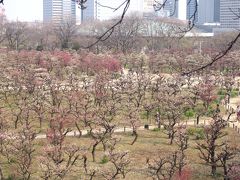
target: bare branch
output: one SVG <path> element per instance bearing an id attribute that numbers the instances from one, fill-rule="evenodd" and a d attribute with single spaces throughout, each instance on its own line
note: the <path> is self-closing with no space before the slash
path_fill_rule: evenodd
<path id="1" fill-rule="evenodd" d="M 194 69 L 188 72 L 185 72 L 181 75 L 185 76 L 183 75 L 189 75 L 195 72 L 201 71 L 202 70 L 208 67 L 209 67 L 222 58 L 231 50 L 234 45 L 238 40 L 240 37 L 240 31 L 235 38 L 230 42 L 228 43 L 227 48 L 223 51 L 220 52 L 214 57 L 213 58 L 211 61 L 212 62 L 207 63 L 207 64 L 200 67 L 196 69 Z"/>
<path id="2" fill-rule="evenodd" d="M 228 9 L 232 12 L 232 14 L 236 16 L 233 20 L 238 20 L 240 17 L 240 9 L 238 7 L 238 13 L 234 12 L 235 11 L 231 8 Z"/>
<path id="3" fill-rule="evenodd" d="M 118 6 L 119 7 L 114 8 L 110 6 L 103 5 L 98 2 L 96 2 L 97 5 L 107 8 L 114 10 L 113 12 L 114 12 L 120 9 L 126 2 L 126 0 L 123 2 L 123 3 Z"/>
<path id="4" fill-rule="evenodd" d="M 98 43 L 101 42 L 106 41 L 112 34 L 114 30 L 118 25 L 122 23 L 123 20 L 130 5 L 130 0 L 125 0 L 123 3 L 114 10 L 115 11 L 122 7 L 123 5 L 124 7 L 124 8 L 121 16 L 119 20 L 104 32 L 102 35 L 97 38 L 97 40 L 88 46 L 82 47 L 86 49 L 87 49 L 92 47 Z"/>

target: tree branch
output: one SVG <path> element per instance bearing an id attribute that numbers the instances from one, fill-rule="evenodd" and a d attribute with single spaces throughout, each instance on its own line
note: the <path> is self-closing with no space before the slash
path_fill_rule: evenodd
<path id="1" fill-rule="evenodd" d="M 239 40 L 240 36 L 240 31 L 235 38 L 230 42 L 228 43 L 227 48 L 223 51 L 219 52 L 216 56 L 212 58 L 211 62 L 207 63 L 207 64 L 200 67 L 192 70 L 188 72 L 185 72 L 182 74 L 183 76 L 192 74 L 192 73 L 200 71 L 212 65 L 226 55 L 231 50 L 235 43 Z"/>

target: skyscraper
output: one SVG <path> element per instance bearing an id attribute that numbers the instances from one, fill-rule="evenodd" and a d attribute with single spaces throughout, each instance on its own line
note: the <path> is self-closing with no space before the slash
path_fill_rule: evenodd
<path id="1" fill-rule="evenodd" d="M 199 0 L 198 12 L 199 12 L 198 20 L 198 24 L 211 23 L 219 22 L 220 20 L 220 0 Z"/>
<path id="2" fill-rule="evenodd" d="M 97 17 L 97 13 L 95 12 L 97 12 L 96 5 L 97 7 L 95 0 L 89 0 L 84 4 L 85 8 L 86 9 L 82 9 L 81 12 L 81 21 L 87 21 L 91 20 L 98 19 Z"/>
<path id="3" fill-rule="evenodd" d="M 115 11 L 114 9 L 120 6 L 124 1 L 122 0 L 111 0 L 113 1 L 107 0 L 89 0 L 85 3 L 86 9 L 83 10 L 82 15 L 84 17 L 80 18 L 84 21 L 95 20 L 108 20 L 122 15 L 123 10 L 125 6 L 125 4 Z M 145 14 L 154 13 L 154 8 L 153 6 L 154 0 L 131 0 L 131 2 L 127 12 L 127 14 L 131 14 L 132 13 L 137 12 L 143 15 Z"/>
<path id="4" fill-rule="evenodd" d="M 224 28 L 240 28 L 240 18 L 237 17 L 236 14 L 239 14 L 240 5 L 240 1 L 238 0 L 220 0 L 220 19 L 221 27 Z"/>
<path id="5" fill-rule="evenodd" d="M 185 20 L 192 19 L 195 12 L 196 6 L 196 1 L 194 0 L 177 0 L 179 1 L 172 0 L 168 0 L 165 5 L 164 10 L 164 11 L 168 18 L 169 17 L 173 17 L 181 20 Z M 198 17 L 198 13 L 196 13 L 195 19 L 195 23 L 197 21 Z"/>
<path id="6" fill-rule="evenodd" d="M 166 3 L 163 9 L 164 13 L 164 16 L 167 17 L 172 17 L 177 18 L 178 16 L 178 1 L 173 0 L 170 0 L 166 1 Z"/>
<path id="7" fill-rule="evenodd" d="M 55 24 L 59 24 L 65 22 L 71 22 L 75 23 L 76 21 L 76 4 L 74 1 L 70 0 L 43 0 L 43 21 L 48 23 L 51 22 Z"/>
<path id="8" fill-rule="evenodd" d="M 195 24 L 198 20 L 198 11 L 197 4 L 196 0 L 187 0 L 187 19 L 194 20 L 195 22 Z M 208 0 L 210 1 L 212 0 Z M 194 18 L 196 19 L 193 19 Z"/>
<path id="9" fill-rule="evenodd" d="M 214 0 L 214 22 L 220 22 L 220 0 Z"/>

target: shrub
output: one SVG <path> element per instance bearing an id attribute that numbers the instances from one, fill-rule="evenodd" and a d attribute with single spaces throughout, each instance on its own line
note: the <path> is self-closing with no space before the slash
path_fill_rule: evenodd
<path id="1" fill-rule="evenodd" d="M 231 91 L 231 95 L 232 99 L 233 97 L 237 97 L 238 95 L 238 91 Z"/>
<path id="2" fill-rule="evenodd" d="M 188 128 L 187 131 L 188 135 L 193 136 L 194 136 L 196 140 L 203 139 L 204 139 L 204 129 L 202 128 L 198 128 L 190 127 L 192 128 Z"/>
<path id="3" fill-rule="evenodd" d="M 187 133 L 189 136 L 193 136 L 195 131 L 195 128 L 189 128 L 187 129 Z"/>
<path id="4" fill-rule="evenodd" d="M 226 94 L 226 90 L 220 89 L 217 94 L 221 97 L 223 97 L 224 98 Z M 236 87 L 235 89 L 231 91 L 231 97 L 236 97 L 238 94 L 238 90 Z"/>
<path id="5" fill-rule="evenodd" d="M 36 48 L 37 51 L 43 51 L 43 45 L 38 45 Z"/>
<path id="6" fill-rule="evenodd" d="M 184 112 L 184 114 L 188 119 L 194 116 L 195 115 L 195 111 L 192 109 L 188 109 L 188 110 Z"/>
<path id="7" fill-rule="evenodd" d="M 217 99 L 215 100 L 214 101 L 215 104 L 220 104 L 222 100 L 223 98 L 224 100 L 225 95 L 219 95 Z"/>
<path id="8" fill-rule="evenodd" d="M 222 89 L 220 89 L 217 94 L 220 95 L 225 95 L 226 94 L 226 90 Z"/>
<path id="9" fill-rule="evenodd" d="M 155 128 L 151 131 L 158 132 L 160 131 L 160 128 Z"/>
<path id="10" fill-rule="evenodd" d="M 5 179 L 8 180 L 16 180 L 16 177 L 14 175 L 10 175 Z"/>
<path id="11" fill-rule="evenodd" d="M 176 173 L 176 174 L 174 179 L 177 180 L 188 180 L 192 179 L 192 171 L 188 168 L 184 168 L 181 173 L 182 174 Z"/>
<path id="12" fill-rule="evenodd" d="M 106 164 L 109 160 L 108 156 L 104 155 L 100 162 L 102 164 Z"/>
<path id="13" fill-rule="evenodd" d="M 141 118 L 143 119 L 147 119 L 147 112 L 145 111 L 143 111 L 140 115 Z"/>
<path id="14" fill-rule="evenodd" d="M 74 42 L 72 46 L 72 49 L 78 51 L 80 48 L 80 44 L 78 42 Z"/>
<path id="15" fill-rule="evenodd" d="M 212 116 L 212 115 L 215 111 L 215 109 L 211 106 L 210 105 L 206 113 L 206 116 Z"/>

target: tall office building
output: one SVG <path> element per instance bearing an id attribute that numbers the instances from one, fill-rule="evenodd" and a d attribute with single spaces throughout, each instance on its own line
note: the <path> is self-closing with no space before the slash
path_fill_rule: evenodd
<path id="1" fill-rule="evenodd" d="M 198 20 L 198 24 L 210 23 L 214 23 L 218 22 L 219 24 L 220 20 L 220 0 L 199 0 L 198 12 L 199 12 Z"/>
<path id="2" fill-rule="evenodd" d="M 194 0 L 177 0 L 179 1 L 173 0 L 168 0 L 164 8 L 164 11 L 168 18 L 169 17 L 173 17 L 182 20 L 187 20 L 191 18 L 191 20 L 194 13 L 195 13 L 196 5 L 196 1 Z M 198 18 L 198 13 L 196 13 L 196 20 L 195 18 L 196 22 Z"/>
<path id="3" fill-rule="evenodd" d="M 195 19 L 194 18 L 195 23 L 198 22 L 198 7 L 197 9 L 198 2 L 195 1 L 197 0 L 187 0 L 187 17 L 188 21 L 189 19 L 193 20 L 194 17 Z"/>
<path id="4" fill-rule="evenodd" d="M 47 22 L 47 23 L 51 22 L 55 24 L 58 24 L 66 22 L 70 22 L 75 23 L 76 21 L 76 4 L 74 1 L 70 0 L 43 0 L 43 22 Z"/>
<path id="5" fill-rule="evenodd" d="M 168 17 L 172 17 L 177 18 L 178 16 L 178 1 L 173 0 L 170 0 L 166 1 L 166 3 L 163 9 L 164 15 L 162 16 Z"/>
<path id="6" fill-rule="evenodd" d="M 125 4 L 120 8 L 118 10 L 114 11 L 114 9 L 120 6 L 124 1 L 125 0 L 111 0 L 113 1 L 107 0 L 88 0 L 85 4 L 86 7 L 81 14 L 82 14 L 82 21 L 96 20 L 100 20 L 100 21 L 104 20 L 108 20 L 122 15 L 123 10 L 125 6 Z M 142 15 L 151 13 L 155 13 L 154 10 L 153 3 L 154 5 L 154 0 L 131 0 L 130 6 L 129 7 L 127 11 L 127 14 L 131 14 L 137 12 Z"/>
<path id="7" fill-rule="evenodd" d="M 220 0 L 220 19 L 221 27 L 224 28 L 240 28 L 240 18 L 238 18 L 237 19 L 236 14 L 239 14 L 240 4 L 240 0 Z"/>
<path id="8" fill-rule="evenodd" d="M 214 0 L 214 22 L 220 22 L 220 0 Z"/>
<path id="9" fill-rule="evenodd" d="M 84 4 L 85 8 L 86 9 L 82 9 L 81 12 L 81 21 L 90 21 L 96 19 L 98 19 L 97 12 L 97 8 L 96 10 L 97 4 L 98 3 L 94 1 L 96 0 L 89 0 Z"/>

